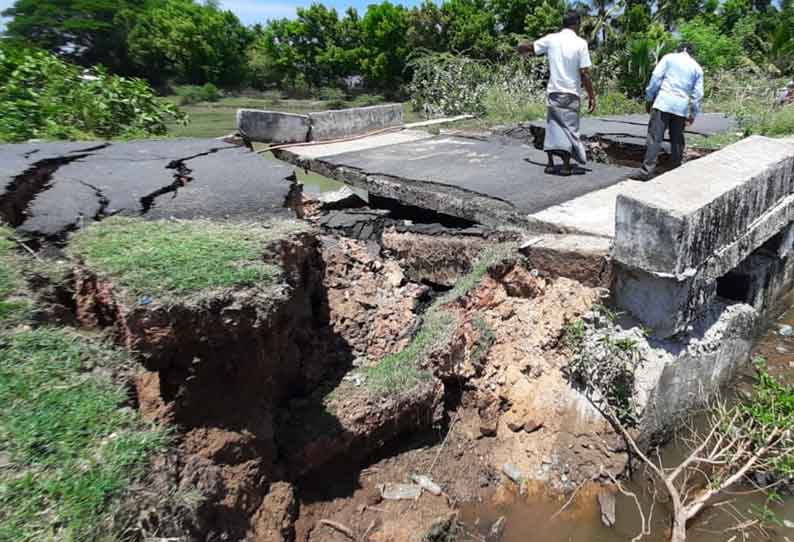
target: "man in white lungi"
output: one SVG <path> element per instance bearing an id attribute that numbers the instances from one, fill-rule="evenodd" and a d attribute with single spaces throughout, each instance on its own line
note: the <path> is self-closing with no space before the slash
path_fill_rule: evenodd
<path id="1" fill-rule="evenodd" d="M 585 87 L 589 100 L 588 110 L 592 113 L 596 109 L 597 102 L 590 75 L 591 61 L 587 42 L 578 35 L 582 19 L 577 11 L 569 11 L 564 17 L 562 31 L 548 35 L 534 42 L 531 49 L 529 43 L 525 42 L 519 45 L 518 52 L 523 55 L 529 54 L 532 50 L 539 55 L 546 54 L 549 60 L 550 76 L 547 88 L 548 102 L 547 124 L 544 143 L 544 149 L 549 157 L 545 173 L 557 173 L 554 162 L 554 156 L 560 157 L 564 163 L 559 173 L 566 176 L 572 175 L 571 156 L 580 164 L 586 164 L 586 149 L 580 138 L 579 131 L 581 99 L 581 86 Z"/>

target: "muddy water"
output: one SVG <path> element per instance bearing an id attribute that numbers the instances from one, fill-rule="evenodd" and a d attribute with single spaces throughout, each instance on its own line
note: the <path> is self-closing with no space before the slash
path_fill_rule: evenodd
<path id="1" fill-rule="evenodd" d="M 313 172 L 296 167 L 295 170 L 298 182 L 304 186 L 304 192 L 316 194 L 338 190 L 344 186 L 344 183 L 323 176 Z M 277 161 L 282 164 L 286 162 L 279 160 L 270 152 L 260 153 L 266 159 Z M 254 150 L 262 150 L 267 147 L 263 145 L 255 144 Z"/>
<path id="2" fill-rule="evenodd" d="M 630 540 L 641 531 L 640 518 L 634 500 L 618 494 L 616 509 L 616 525 L 609 529 L 602 524 L 595 488 L 585 488 L 566 506 L 567 497 L 552 497 L 539 492 L 529 492 L 529 496 L 521 497 L 507 489 L 494 496 L 491 502 L 466 506 L 462 511 L 462 519 L 470 533 L 470 540 L 488 540 L 489 531 L 494 522 L 504 515 L 507 523 L 500 542 L 620 542 Z M 794 542 L 794 497 L 787 497 L 782 504 L 770 504 L 769 507 L 781 521 L 787 521 L 790 526 L 772 526 L 765 535 L 757 531 L 746 532 L 746 538 L 736 531 L 726 531 L 737 524 L 732 515 L 737 510 L 746 515 L 766 505 L 764 496 L 741 494 L 744 488 L 738 488 L 729 497 L 730 503 L 708 509 L 689 527 L 688 540 L 695 542 L 759 541 Z M 794 384 L 794 336 L 781 336 L 779 330 L 782 325 L 794 325 L 794 307 L 768 326 L 767 331 L 758 341 L 753 354 L 766 357 L 771 374 Z M 641 539 L 650 542 L 661 542 L 669 539 L 669 509 L 663 504 L 657 505 L 652 522 L 652 534 Z M 638 494 L 647 513 L 650 502 L 650 485 L 635 482 L 626 485 Z M 663 459 L 666 465 L 675 465 L 684 452 L 673 443 L 663 450 Z M 749 376 L 741 376 L 737 381 L 737 386 L 749 386 Z M 634 479 L 643 479 L 640 474 Z"/>

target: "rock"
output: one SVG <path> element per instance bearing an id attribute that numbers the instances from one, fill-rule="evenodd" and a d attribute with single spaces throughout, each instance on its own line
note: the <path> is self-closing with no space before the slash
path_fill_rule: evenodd
<path id="1" fill-rule="evenodd" d="M 518 432 L 525 428 L 525 426 L 524 422 L 516 419 L 512 419 L 507 422 L 507 424 L 508 428 L 512 431 L 514 432 Z"/>
<path id="2" fill-rule="evenodd" d="M 522 484 L 524 477 L 520 470 L 514 465 L 510 463 L 505 463 L 502 468 L 502 471 L 509 479 L 517 484 Z"/>
<path id="3" fill-rule="evenodd" d="M 480 435 L 489 437 L 496 436 L 500 414 L 498 401 L 494 398 L 485 398 L 482 403 L 478 411 L 480 419 Z"/>
<path id="4" fill-rule="evenodd" d="M 418 485 L 423 489 L 434 495 L 438 496 L 442 494 L 442 490 L 440 486 L 433 482 L 433 481 L 429 476 L 421 475 L 417 475 L 413 474 L 415 475 L 411 475 L 411 481 Z"/>
<path id="5" fill-rule="evenodd" d="M 258 540 L 265 540 L 271 542 L 287 542 L 294 539 L 294 523 L 297 517 L 298 505 L 293 486 L 285 482 L 278 482 L 271 485 L 268 493 L 263 500 L 252 521 L 253 539 Z"/>
<path id="6" fill-rule="evenodd" d="M 787 520 L 783 520 L 783 526 L 789 529 L 794 529 L 794 521 Z"/>
<path id="7" fill-rule="evenodd" d="M 781 336 L 788 337 L 794 335 L 794 328 L 790 325 L 780 325 L 779 327 L 778 334 Z"/>
<path id="8" fill-rule="evenodd" d="M 406 484 L 388 483 L 380 486 L 381 495 L 384 500 L 411 500 L 418 499 L 421 495 L 422 489 L 420 486 L 413 484 Z"/>
<path id="9" fill-rule="evenodd" d="M 501 539 L 505 529 L 506 525 L 506 520 L 505 516 L 501 516 L 492 524 L 490 528 L 488 533 L 485 538 L 486 542 L 499 542 Z"/>
<path id="10" fill-rule="evenodd" d="M 607 527 L 614 527 L 616 520 L 616 499 L 614 491 L 606 489 L 598 494 L 598 501 L 600 509 L 602 523 Z"/>
<path id="11" fill-rule="evenodd" d="M 530 419 L 524 423 L 524 431 L 530 434 L 535 432 L 539 430 L 544 427 L 544 422 L 535 420 L 536 419 Z"/>

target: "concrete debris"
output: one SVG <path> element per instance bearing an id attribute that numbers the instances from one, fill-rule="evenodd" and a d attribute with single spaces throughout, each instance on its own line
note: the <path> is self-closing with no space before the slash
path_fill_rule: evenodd
<path id="1" fill-rule="evenodd" d="M 412 474 L 411 477 L 411 481 L 416 484 L 423 489 L 436 496 L 442 495 L 442 488 L 437 484 L 433 481 L 431 477 L 424 475 L 420 475 Z"/>
<path id="2" fill-rule="evenodd" d="M 794 328 L 790 325 L 781 325 L 779 326 L 778 335 L 786 337 L 794 335 Z"/>
<path id="3" fill-rule="evenodd" d="M 616 522 L 616 496 L 613 490 L 606 489 L 598 494 L 598 501 L 600 509 L 601 519 L 602 523 L 607 527 L 613 527 Z"/>
<path id="4" fill-rule="evenodd" d="M 414 500 L 419 498 L 422 492 L 422 488 L 419 485 L 411 484 L 388 483 L 379 486 L 383 500 Z"/>
<path id="5" fill-rule="evenodd" d="M 510 463 L 505 463 L 502 468 L 502 471 L 509 479 L 517 484 L 521 484 L 525 478 L 519 469 L 514 465 Z"/>

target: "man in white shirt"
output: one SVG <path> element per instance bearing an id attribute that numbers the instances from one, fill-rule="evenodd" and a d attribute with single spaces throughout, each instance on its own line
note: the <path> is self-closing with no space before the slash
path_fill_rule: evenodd
<path id="1" fill-rule="evenodd" d="M 652 177 L 656 168 L 658 156 L 662 146 L 665 132 L 669 130 L 672 165 L 677 168 L 682 163 L 685 146 L 684 132 L 687 124 L 691 125 L 700 111 L 704 93 L 703 78 L 703 69 L 692 57 L 695 47 L 689 43 L 684 43 L 679 46 L 679 51 L 664 56 L 655 68 L 651 79 L 646 89 L 646 110 L 650 115 L 645 156 L 640 174 L 641 178 L 648 179 Z"/>
<path id="2" fill-rule="evenodd" d="M 554 163 L 554 155 L 563 159 L 563 166 L 559 173 L 566 176 L 571 175 L 573 171 L 570 162 L 571 157 L 581 164 L 586 164 L 586 149 L 580 138 L 579 131 L 581 99 L 581 88 L 583 84 L 589 97 L 589 110 L 592 114 L 596 107 L 596 99 L 590 75 L 591 61 L 587 42 L 578 35 L 582 19 L 577 11 L 569 11 L 563 18 L 563 28 L 560 32 L 548 35 L 534 42 L 532 48 L 537 55 L 547 54 L 549 60 L 550 76 L 547 88 L 548 102 L 547 124 L 544 143 L 544 149 L 549 157 L 545 173 L 557 173 Z M 531 50 L 529 44 L 525 42 L 518 46 L 518 52 L 523 55 L 530 54 Z"/>

